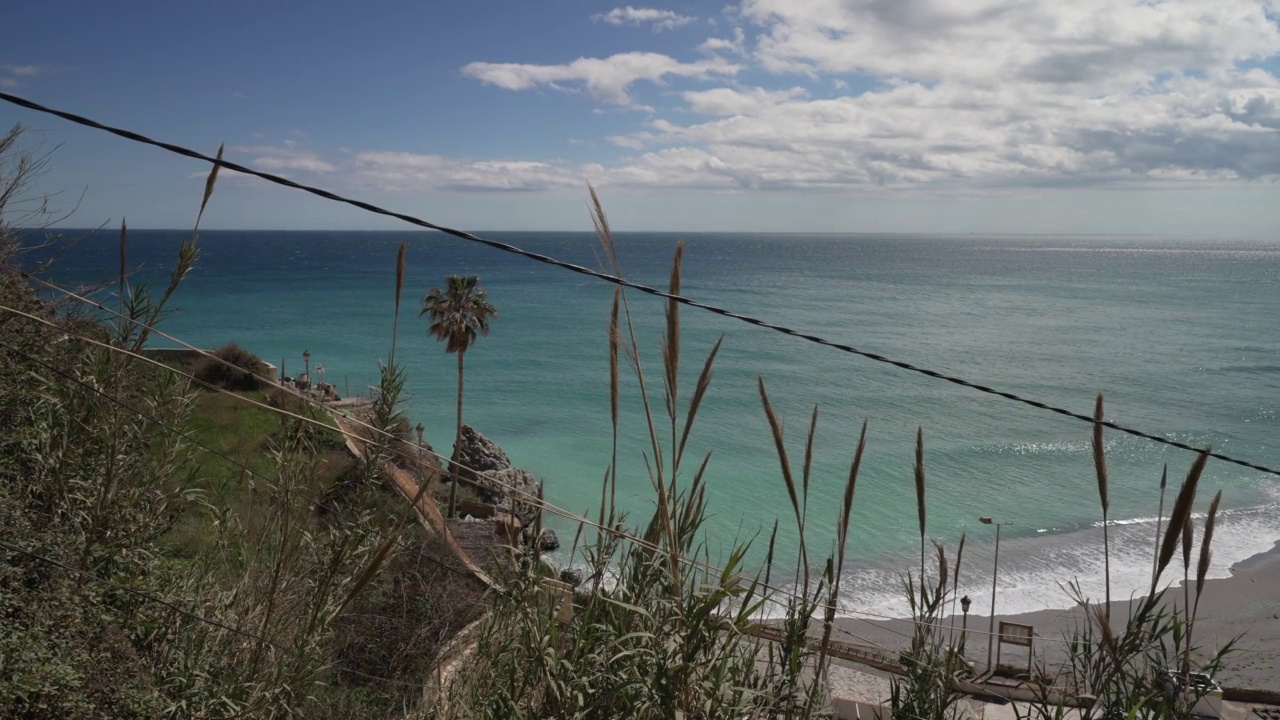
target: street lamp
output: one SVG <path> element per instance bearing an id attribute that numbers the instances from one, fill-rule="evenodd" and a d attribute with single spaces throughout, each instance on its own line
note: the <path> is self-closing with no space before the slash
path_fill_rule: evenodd
<path id="1" fill-rule="evenodd" d="M 965 647 L 967 644 L 967 619 L 972 602 L 968 595 L 964 595 L 960 600 L 963 613 L 962 626 L 962 637 L 961 648 Z"/>
<path id="2" fill-rule="evenodd" d="M 1012 524 L 1008 522 L 997 523 L 990 516 L 979 517 L 979 522 L 986 525 L 994 525 L 996 529 L 996 539 L 993 572 L 991 611 L 989 621 L 989 642 L 987 664 L 988 672 L 994 670 L 992 663 L 995 635 L 996 589 L 997 585 L 1000 533 L 1001 527 Z"/>
<path id="3" fill-rule="evenodd" d="M 309 366 L 311 355 L 308 350 L 304 350 L 303 355 L 308 385 L 310 385 L 311 380 Z"/>

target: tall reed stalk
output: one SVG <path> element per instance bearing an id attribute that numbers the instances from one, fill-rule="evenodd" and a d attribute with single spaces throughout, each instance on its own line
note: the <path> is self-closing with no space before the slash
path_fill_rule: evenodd
<path id="1" fill-rule="evenodd" d="M 398 328 L 403 286 L 406 264 L 406 241 L 401 241 L 397 252 L 394 303 L 393 326 L 391 346 L 388 364 L 394 367 L 398 332 Z"/>
<path id="2" fill-rule="evenodd" d="M 953 574 L 953 583 L 949 637 L 953 642 L 955 621 L 956 615 L 956 604 L 959 596 L 958 589 L 958 584 L 960 577 L 961 568 L 967 533 L 962 533 L 957 549 L 955 566 Z"/>
<path id="3" fill-rule="evenodd" d="M 915 450 L 914 477 L 920 540 L 920 570 L 922 583 L 925 573 L 926 506 L 923 432 L 921 426 L 918 427 Z"/>
<path id="4" fill-rule="evenodd" d="M 1092 442 L 1092 448 L 1098 492 L 1103 515 L 1105 604 L 1107 616 L 1110 617 L 1111 599 L 1111 586 L 1109 540 L 1109 499 L 1108 476 L 1105 458 L 1105 449 L 1103 435 L 1103 396 L 1100 392 L 1096 398 Z"/>
<path id="5" fill-rule="evenodd" d="M 1157 518 L 1156 533 L 1153 547 L 1152 576 L 1152 583 L 1154 584 L 1157 571 L 1157 567 L 1163 518 L 1163 511 L 1166 491 L 1167 479 L 1167 464 L 1165 464 L 1162 470 L 1159 488 L 1160 492 Z"/>
<path id="6" fill-rule="evenodd" d="M 1187 630 L 1187 644 L 1184 656 L 1184 665 L 1190 666 L 1189 656 L 1192 646 L 1192 636 L 1196 620 L 1198 616 L 1198 609 L 1205 585 L 1207 573 L 1210 567 L 1212 558 L 1212 550 L 1211 546 L 1222 493 L 1220 489 L 1212 499 L 1205 522 L 1197 567 L 1196 580 L 1196 597 L 1191 612 Z"/>
<path id="7" fill-rule="evenodd" d="M 808 591 L 810 578 L 807 544 L 803 529 L 803 513 L 801 503 L 784 440 L 782 424 L 771 403 L 762 377 L 758 377 L 758 389 L 779 462 L 782 476 L 797 524 L 799 534 L 799 544 L 801 564 L 797 571 L 803 578 L 802 588 Z"/>

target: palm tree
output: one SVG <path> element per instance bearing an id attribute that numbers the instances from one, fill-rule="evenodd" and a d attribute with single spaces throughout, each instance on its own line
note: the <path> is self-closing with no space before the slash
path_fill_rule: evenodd
<path id="1" fill-rule="evenodd" d="M 498 316 L 496 308 L 488 302 L 486 291 L 480 287 L 478 276 L 448 275 L 445 289 L 434 288 L 423 298 L 420 315 L 428 315 L 431 322 L 427 333 L 446 344 L 446 352 L 458 354 L 458 372 L 455 440 L 450 465 L 455 477 L 449 492 L 448 516 L 453 518 L 455 511 L 455 500 L 458 476 L 456 469 L 460 452 L 463 402 L 464 354 L 480 335 L 488 335 L 490 318 Z"/>

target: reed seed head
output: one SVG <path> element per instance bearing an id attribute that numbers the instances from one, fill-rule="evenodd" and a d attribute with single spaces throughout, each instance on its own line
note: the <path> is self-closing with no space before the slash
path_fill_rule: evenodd
<path id="1" fill-rule="evenodd" d="M 914 475 L 918 515 L 919 531 L 922 539 L 926 532 L 926 510 L 923 435 L 922 427 L 918 427 L 915 457 Z"/>
<path id="2" fill-rule="evenodd" d="M 207 178 L 202 200 L 195 227 L 198 229 L 203 214 L 214 191 L 221 164 L 214 163 Z M 222 160 L 224 151 L 224 144 L 220 144 L 219 148 L 216 154 L 216 160 L 220 162 Z"/>
<path id="3" fill-rule="evenodd" d="M 398 314 L 400 306 L 406 265 L 406 242 L 402 241 L 399 246 L 397 256 L 396 273 L 395 296 L 394 300 L 396 313 Z"/>
<path id="4" fill-rule="evenodd" d="M 1211 545 L 1218 511 L 1222 493 L 1220 489 L 1212 499 L 1204 527 L 1197 569 L 1196 590 L 1198 598 L 1203 589 L 1207 573 L 1211 563 L 1212 553 Z"/>
<path id="5" fill-rule="evenodd" d="M 1103 433 L 1103 396 L 1100 392 L 1096 397 L 1095 408 L 1092 447 L 1099 496 L 1104 516 L 1109 512 L 1108 474 L 1106 466 Z"/>
<path id="6" fill-rule="evenodd" d="M 1153 590 L 1160 576 L 1167 567 L 1177 548 L 1180 539 L 1189 521 L 1198 483 L 1208 458 L 1209 448 L 1206 448 L 1197 456 L 1180 488 L 1170 515 L 1170 520 L 1160 547 L 1156 573 L 1153 579 Z"/>
<path id="7" fill-rule="evenodd" d="M 609 330 L 610 396 L 611 417 L 614 428 L 616 429 L 619 417 L 619 368 L 618 359 L 620 343 L 619 332 L 619 316 L 622 290 L 620 286 L 615 288 L 613 303 L 610 318 Z"/>
<path id="8" fill-rule="evenodd" d="M 1194 525 L 1192 517 L 1190 513 L 1185 516 L 1184 523 L 1184 528 L 1181 537 L 1182 555 L 1184 562 L 1184 571 L 1189 570 L 1194 538 Z"/>

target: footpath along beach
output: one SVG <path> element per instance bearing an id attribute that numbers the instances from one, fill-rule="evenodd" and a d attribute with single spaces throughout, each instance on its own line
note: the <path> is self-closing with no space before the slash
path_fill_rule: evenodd
<path id="1" fill-rule="evenodd" d="M 1271 690 L 1280 690 L 1280 542 L 1270 550 L 1238 563 L 1232 569 L 1231 577 L 1206 581 L 1193 637 L 1197 646 L 1211 650 L 1240 635 L 1236 649 L 1227 659 L 1217 679 L 1226 687 Z M 1063 637 L 1083 619 L 1079 608 L 1042 611 L 997 617 L 997 624 L 1002 621 L 1034 626 L 1036 662 L 1053 666 L 1066 660 Z M 867 642 L 890 648 L 905 647 L 912 628 L 910 620 L 874 621 L 843 617 L 836 622 L 843 629 Z M 980 666 L 986 661 L 988 616 L 971 613 L 968 619 L 968 657 Z M 1016 665 L 1027 661 L 1026 649 L 1006 645 L 1001 657 L 1001 663 Z M 1180 578 L 1165 594 L 1165 602 L 1180 608 L 1183 600 Z M 1130 601 L 1114 601 L 1112 614 L 1118 626 L 1128 614 Z M 956 618 L 957 634 L 961 626 L 961 618 Z M 1190 600 L 1196 602 L 1193 586 Z M 950 617 L 942 621 L 950 626 Z"/>

